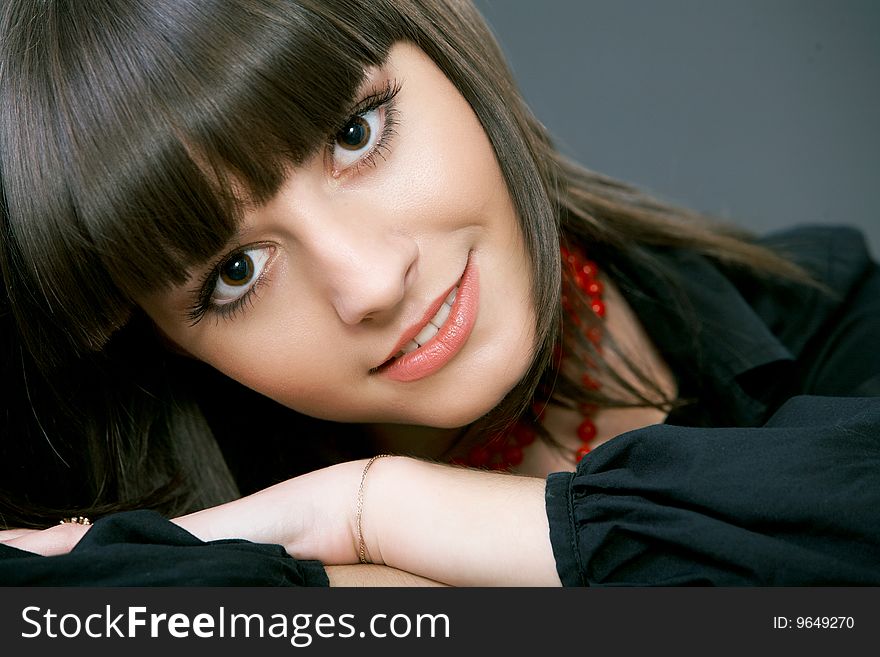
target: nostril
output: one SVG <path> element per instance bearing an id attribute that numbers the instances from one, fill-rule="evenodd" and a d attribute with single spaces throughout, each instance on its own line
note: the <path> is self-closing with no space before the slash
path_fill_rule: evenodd
<path id="1" fill-rule="evenodd" d="M 418 259 L 414 258 L 409 264 L 407 268 L 406 272 L 404 276 L 404 290 L 409 289 L 411 285 L 415 280 L 417 276 L 417 267 Z"/>
<path id="2" fill-rule="evenodd" d="M 357 236 L 347 236 L 350 242 L 344 250 L 337 245 L 333 249 L 324 236 L 323 247 L 316 262 L 328 286 L 337 314 L 343 322 L 349 325 L 355 325 L 368 320 L 380 321 L 394 314 L 407 293 L 418 280 L 418 246 L 412 241 L 404 243 L 396 239 L 392 241 L 381 235 Z"/>

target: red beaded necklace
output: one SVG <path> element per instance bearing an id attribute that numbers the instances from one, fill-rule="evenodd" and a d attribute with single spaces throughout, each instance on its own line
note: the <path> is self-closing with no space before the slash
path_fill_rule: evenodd
<path id="1" fill-rule="evenodd" d="M 572 282 L 582 292 L 593 314 L 600 319 L 605 316 L 605 305 L 603 299 L 603 288 L 596 263 L 563 246 L 561 251 L 563 267 L 568 270 L 568 276 L 564 276 L 561 303 L 571 322 L 580 332 L 582 338 L 588 341 L 598 348 L 603 337 L 599 323 L 589 323 L 587 327 L 577 311 L 580 295 L 571 293 Z M 523 462 L 524 455 L 523 449 L 536 440 L 536 430 L 526 422 L 519 422 L 508 432 L 498 434 L 483 444 L 474 446 L 464 458 L 453 459 L 451 463 L 473 467 L 507 471 Z M 597 430 L 592 418 L 597 410 L 592 404 L 582 404 L 578 407 L 583 418 L 576 429 L 581 446 L 571 454 L 576 464 L 590 451 Z M 599 382 L 591 373 L 591 359 L 583 357 L 587 371 L 582 375 L 581 383 L 586 389 L 599 390 Z M 548 401 L 536 400 L 532 406 L 534 421 L 539 423 Z M 557 346 L 554 358 L 558 366 L 561 360 L 561 351 Z"/>

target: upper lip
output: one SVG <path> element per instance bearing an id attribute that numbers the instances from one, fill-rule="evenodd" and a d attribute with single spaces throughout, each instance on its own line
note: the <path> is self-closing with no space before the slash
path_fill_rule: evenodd
<path id="1" fill-rule="evenodd" d="M 460 283 L 461 277 L 453 284 L 450 286 L 429 305 L 418 322 L 414 323 L 411 327 L 404 331 L 400 338 L 386 358 L 382 362 L 379 367 L 387 363 L 391 360 L 420 332 L 437 313 L 445 300 L 456 286 Z"/>

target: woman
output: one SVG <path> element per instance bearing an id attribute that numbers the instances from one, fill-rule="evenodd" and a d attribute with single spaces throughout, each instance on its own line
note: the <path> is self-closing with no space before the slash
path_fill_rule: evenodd
<path id="1" fill-rule="evenodd" d="M 3 514 L 7 581 L 162 583 L 383 583 L 507 584 L 868 583 L 878 578 L 877 481 L 880 363 L 871 346 L 878 335 L 880 273 L 852 231 L 801 230 L 762 244 L 666 206 L 564 160 L 520 101 L 492 38 L 468 2 L 108 2 L 92 6 L 19 0 L 6 5 L 2 19 L 2 153 L 5 370 L 17 376 L 5 418 Z M 78 558 L 115 564 L 112 578 L 76 569 Z M 21 550 L 64 557 L 27 557 Z"/>

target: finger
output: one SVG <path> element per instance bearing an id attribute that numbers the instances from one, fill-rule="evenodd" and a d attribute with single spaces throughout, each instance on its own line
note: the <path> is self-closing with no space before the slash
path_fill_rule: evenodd
<path id="1" fill-rule="evenodd" d="M 68 553 L 81 539 L 91 527 L 69 523 L 60 525 L 44 530 L 23 530 L 27 532 L 5 542 L 6 545 L 29 552 L 45 556 L 51 556 Z"/>

